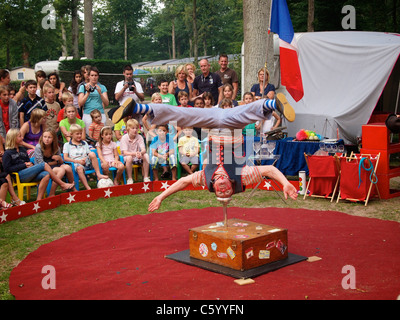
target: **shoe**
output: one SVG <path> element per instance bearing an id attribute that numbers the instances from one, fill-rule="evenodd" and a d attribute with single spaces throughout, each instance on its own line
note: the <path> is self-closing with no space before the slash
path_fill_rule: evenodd
<path id="1" fill-rule="evenodd" d="M 144 180 L 144 182 L 151 182 L 151 179 L 149 177 L 145 177 Z"/>
<path id="2" fill-rule="evenodd" d="M 13 206 L 20 206 L 26 204 L 26 202 L 22 200 L 19 199 L 15 201 L 13 199 L 11 203 Z"/>
<path id="3" fill-rule="evenodd" d="M 133 179 L 128 179 L 127 182 L 127 184 L 133 184 L 133 182 L 134 184 Z"/>
<path id="4" fill-rule="evenodd" d="M 295 119 L 295 112 L 293 108 L 288 102 L 284 94 L 280 93 L 279 92 L 276 96 L 276 102 L 277 108 L 280 113 L 284 115 L 284 116 L 289 122 L 293 122 Z"/>
<path id="5" fill-rule="evenodd" d="M 162 175 L 161 173 L 161 178 L 165 180 L 166 179 L 172 178 L 171 177 L 171 173 L 168 171 L 164 172 Z"/>
<path id="6" fill-rule="evenodd" d="M 125 100 L 125 101 L 113 114 L 112 118 L 112 122 L 115 124 L 117 123 L 122 119 L 128 116 L 132 115 L 134 108 L 136 105 L 136 104 L 135 100 L 130 97 Z"/>

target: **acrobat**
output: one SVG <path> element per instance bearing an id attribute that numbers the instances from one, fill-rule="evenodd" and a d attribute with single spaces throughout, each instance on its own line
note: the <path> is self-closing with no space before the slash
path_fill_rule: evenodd
<path id="1" fill-rule="evenodd" d="M 190 126 L 212 128 L 208 137 L 208 151 L 207 162 L 203 169 L 180 179 L 159 195 L 155 197 L 147 209 L 152 212 L 160 208 L 162 201 L 172 194 L 184 189 L 191 184 L 195 186 L 203 186 L 216 195 L 220 199 L 229 198 L 234 194 L 245 191 L 246 186 L 262 181 L 266 176 L 282 184 L 285 199 L 289 198 L 297 200 L 297 190 L 278 169 L 271 165 L 261 166 L 255 166 L 247 165 L 243 153 L 243 136 L 227 134 L 227 129 L 240 129 L 258 120 L 262 120 L 273 111 L 278 110 L 289 120 L 293 121 L 295 117 L 293 109 L 282 94 L 278 94 L 276 100 L 258 100 L 250 104 L 228 109 L 213 108 L 209 109 L 193 108 L 181 108 L 160 104 L 136 104 L 133 99 L 129 100 L 116 110 L 112 118 L 114 124 L 122 118 L 131 115 L 148 114 L 155 124 L 167 123 L 175 120 L 180 127 Z"/>

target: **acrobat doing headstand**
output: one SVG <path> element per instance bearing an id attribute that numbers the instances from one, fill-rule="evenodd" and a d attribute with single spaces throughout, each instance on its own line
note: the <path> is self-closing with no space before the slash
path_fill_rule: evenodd
<path id="1" fill-rule="evenodd" d="M 247 165 L 242 153 L 243 135 L 226 134 L 234 129 L 242 129 L 248 124 L 265 119 L 271 111 L 279 110 L 289 121 L 293 121 L 295 116 L 294 111 L 283 94 L 277 94 L 276 100 L 262 99 L 249 104 L 228 109 L 212 108 L 182 108 L 161 104 L 138 104 L 132 99 L 128 99 L 113 115 L 112 120 L 115 124 L 121 119 L 127 116 L 133 116 L 141 114 L 148 114 L 153 124 L 163 124 L 175 121 L 179 127 L 192 127 L 211 128 L 208 138 L 208 150 L 207 163 L 203 169 L 180 179 L 159 195 L 155 197 L 147 209 L 152 212 L 160 208 L 162 201 L 170 195 L 183 189 L 191 184 L 195 186 L 205 186 L 210 192 L 214 192 L 219 200 L 230 199 L 233 194 L 245 191 L 245 186 L 262 181 L 264 176 L 274 179 L 282 185 L 285 199 L 289 197 L 296 201 L 297 197 L 297 190 L 278 169 L 271 165 L 257 166 Z M 240 150 L 238 155 L 234 150 Z"/>

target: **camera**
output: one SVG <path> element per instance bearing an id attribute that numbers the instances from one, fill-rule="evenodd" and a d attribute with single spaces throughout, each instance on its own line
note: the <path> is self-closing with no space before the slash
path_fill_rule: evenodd
<path id="1" fill-rule="evenodd" d="M 131 81 L 127 82 L 129 90 L 131 91 L 135 91 L 134 81 Z"/>
<path id="2" fill-rule="evenodd" d="M 90 85 L 89 86 L 89 90 L 87 91 L 92 92 L 94 92 L 96 88 L 97 87 L 94 87 Z"/>

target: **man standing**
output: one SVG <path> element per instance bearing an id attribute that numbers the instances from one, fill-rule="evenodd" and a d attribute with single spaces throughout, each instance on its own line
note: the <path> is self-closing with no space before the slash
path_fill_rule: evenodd
<path id="1" fill-rule="evenodd" d="M 144 100 L 144 93 L 142 87 L 140 83 L 133 80 L 133 69 L 131 65 L 126 65 L 123 70 L 123 74 L 125 79 L 121 81 L 116 84 L 115 93 L 115 98 L 121 106 L 125 102 L 128 97 L 132 98 L 138 103 Z"/>
<path id="2" fill-rule="evenodd" d="M 218 74 L 210 72 L 210 65 L 207 59 L 202 59 L 199 64 L 202 74 L 196 77 L 193 83 L 193 96 L 195 97 L 205 92 L 210 92 L 213 96 L 214 101 L 216 104 L 219 103 L 222 98 L 222 82 L 220 77 Z"/>
<path id="3" fill-rule="evenodd" d="M 235 99 L 237 95 L 238 91 L 238 84 L 239 82 L 237 74 L 234 70 L 229 68 L 228 65 L 228 56 L 225 54 L 221 54 L 219 57 L 219 62 L 220 68 L 221 69 L 216 72 L 220 77 L 222 81 L 223 84 L 231 84 L 233 88 L 233 98 Z"/>

